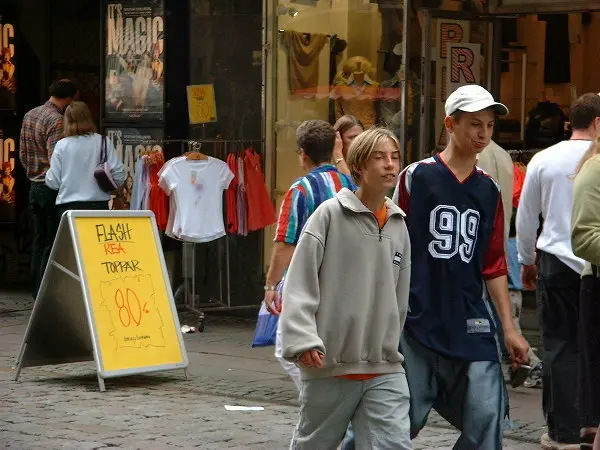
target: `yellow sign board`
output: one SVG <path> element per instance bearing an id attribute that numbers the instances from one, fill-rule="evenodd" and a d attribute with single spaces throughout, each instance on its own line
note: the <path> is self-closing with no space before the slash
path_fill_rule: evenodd
<path id="1" fill-rule="evenodd" d="M 176 329 L 167 286 L 157 249 L 160 243 L 156 242 L 150 217 L 104 217 L 100 218 L 84 217 L 75 217 L 74 222 L 81 253 L 83 276 L 86 282 L 89 299 L 98 337 L 103 369 L 107 371 L 125 370 L 130 368 L 174 364 L 184 361 L 178 339 L 180 331 Z"/>
<path id="2" fill-rule="evenodd" d="M 95 359 L 101 391 L 105 390 L 103 378 L 175 369 L 186 369 L 188 362 L 154 216 L 150 211 L 71 211 L 63 215 L 26 333 L 18 360 L 17 380 L 22 367 L 82 361 Z"/>
<path id="3" fill-rule="evenodd" d="M 207 84 L 203 85 L 195 85 L 187 86 L 188 111 L 190 124 L 197 124 L 213 122 L 217 121 L 216 103 L 215 101 L 214 86 L 211 84 Z"/>

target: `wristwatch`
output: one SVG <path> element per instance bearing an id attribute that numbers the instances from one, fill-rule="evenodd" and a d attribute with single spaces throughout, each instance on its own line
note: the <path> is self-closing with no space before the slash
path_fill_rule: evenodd
<path id="1" fill-rule="evenodd" d="M 345 159 L 342 157 L 339 158 L 336 158 L 334 161 L 334 162 L 336 166 Z"/>
<path id="2" fill-rule="evenodd" d="M 277 289 L 278 288 L 274 285 L 265 285 L 264 287 L 264 291 L 267 292 L 272 291 L 276 291 Z"/>

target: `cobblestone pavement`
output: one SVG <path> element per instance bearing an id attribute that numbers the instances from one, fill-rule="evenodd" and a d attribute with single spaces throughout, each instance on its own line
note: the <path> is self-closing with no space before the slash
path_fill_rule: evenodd
<path id="1" fill-rule="evenodd" d="M 296 392 L 292 383 L 285 377 L 272 357 L 272 349 L 248 349 L 252 329 L 250 320 L 209 316 L 205 332 L 184 336 L 190 362 L 188 381 L 181 370 L 154 375 L 135 376 L 106 380 L 107 392 L 99 393 L 93 362 L 28 368 L 23 369 L 19 383 L 14 381 L 14 364 L 28 320 L 31 304 L 26 298 L 0 295 L 0 449 L 96 449 L 113 447 L 131 449 L 199 448 L 204 449 L 282 449 L 287 447 L 297 412 Z M 438 416 L 430 418 L 430 424 L 414 442 L 415 449 L 450 449 L 458 434 Z M 534 449 L 543 430 L 539 421 L 516 421 L 515 430 L 508 431 L 504 448 L 517 450 Z M 263 406 L 266 410 L 257 412 L 232 412 L 225 409 L 225 405 Z M 190 317 L 182 316 L 182 323 L 193 324 Z M 539 404 L 539 393 L 532 392 L 532 399 Z M 523 410 L 520 416 L 536 415 L 531 411 Z"/>

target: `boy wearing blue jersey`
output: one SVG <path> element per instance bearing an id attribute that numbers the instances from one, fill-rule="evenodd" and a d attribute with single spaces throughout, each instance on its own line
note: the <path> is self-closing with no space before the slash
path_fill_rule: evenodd
<path id="1" fill-rule="evenodd" d="M 445 124 L 449 137 L 449 145 L 440 154 L 408 166 L 401 174 L 393 198 L 406 214 L 412 249 L 412 271 L 410 295 L 410 307 L 400 348 L 404 355 L 411 396 L 411 432 L 414 438 L 424 426 L 432 407 L 462 432 L 454 449 L 502 449 L 502 422 L 506 412 L 507 401 L 499 355 L 496 328 L 488 298 L 494 301 L 501 321 L 506 346 L 514 364 L 526 363 L 529 345 L 517 331 L 512 318 L 507 280 L 507 268 L 504 250 L 504 218 L 499 186 L 490 176 L 476 166 L 477 155 L 490 143 L 496 116 L 508 114 L 508 108 L 495 101 L 488 91 L 478 85 L 468 85 L 458 89 L 447 98 Z"/>

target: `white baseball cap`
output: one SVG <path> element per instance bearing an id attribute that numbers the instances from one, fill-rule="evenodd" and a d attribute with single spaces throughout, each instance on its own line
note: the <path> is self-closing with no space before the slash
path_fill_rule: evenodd
<path id="1" fill-rule="evenodd" d="M 481 111 L 490 107 L 494 107 L 496 114 L 503 116 L 507 115 L 509 112 L 508 108 L 503 104 L 495 101 L 492 95 L 484 88 L 475 84 L 471 84 L 458 87 L 447 99 L 445 105 L 445 110 L 447 117 L 459 110 L 466 112 L 476 112 Z"/>

